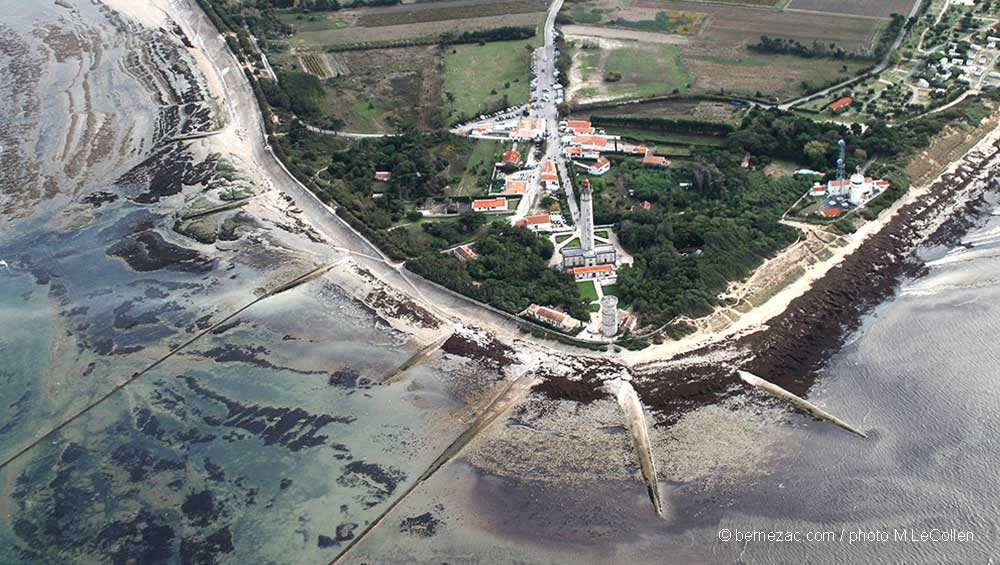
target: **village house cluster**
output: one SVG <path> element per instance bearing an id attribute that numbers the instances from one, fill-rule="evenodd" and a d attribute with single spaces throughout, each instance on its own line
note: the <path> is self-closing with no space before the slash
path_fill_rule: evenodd
<path id="1" fill-rule="evenodd" d="M 603 154 L 612 153 L 641 157 L 644 164 L 667 167 L 670 163 L 665 157 L 653 155 L 654 148 L 623 141 L 620 136 L 607 134 L 602 130 L 597 130 L 589 120 L 565 120 L 560 122 L 560 134 L 561 154 L 575 165 L 593 176 L 601 176 L 610 170 L 612 162 Z"/>

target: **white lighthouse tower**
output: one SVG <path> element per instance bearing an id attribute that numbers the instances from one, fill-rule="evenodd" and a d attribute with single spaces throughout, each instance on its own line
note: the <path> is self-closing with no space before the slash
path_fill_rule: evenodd
<path id="1" fill-rule="evenodd" d="M 601 332 L 604 337 L 611 338 L 617 334 L 618 330 L 618 298 L 610 295 L 606 295 L 600 300 L 601 310 Z"/>
<path id="2" fill-rule="evenodd" d="M 593 209 L 593 194 L 589 179 L 583 178 L 580 183 L 581 188 L 580 201 L 581 209 L 580 216 L 581 248 L 585 254 L 593 253 L 595 247 Z"/>

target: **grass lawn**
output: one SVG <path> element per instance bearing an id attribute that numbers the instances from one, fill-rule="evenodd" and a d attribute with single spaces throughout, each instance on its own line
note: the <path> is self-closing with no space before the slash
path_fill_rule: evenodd
<path id="1" fill-rule="evenodd" d="M 609 232 L 606 230 L 599 230 L 595 232 L 595 236 L 606 239 L 609 237 Z"/>
<path id="2" fill-rule="evenodd" d="M 453 94 L 455 100 L 449 115 L 452 119 L 462 115 L 470 118 L 487 109 L 499 107 L 505 95 L 509 106 L 526 102 L 529 94 L 529 68 L 531 54 L 525 46 L 537 47 L 542 40 L 540 35 L 526 40 L 491 42 L 484 45 L 468 44 L 450 46 L 445 56 L 445 92 Z"/>
<path id="3" fill-rule="evenodd" d="M 572 234 L 563 234 L 561 235 L 557 235 L 556 238 L 556 244 L 561 243 L 572 236 Z"/>
<path id="4" fill-rule="evenodd" d="M 569 249 L 580 248 L 581 246 L 581 242 L 579 238 L 574 238 L 573 240 L 568 243 L 564 246 L 564 249 Z"/>
<path id="5" fill-rule="evenodd" d="M 460 184 L 449 193 L 454 196 L 470 196 L 487 192 L 487 185 L 493 166 L 502 156 L 504 149 L 504 143 L 481 140 L 477 140 L 469 157 Z"/>
<path id="6" fill-rule="evenodd" d="M 594 285 L 593 281 L 581 281 L 577 283 L 577 287 L 581 296 L 585 299 L 591 302 L 596 301 L 598 297 L 597 291 Z"/>
<path id="7" fill-rule="evenodd" d="M 681 93 L 686 91 L 692 80 L 681 59 L 681 51 L 677 45 L 647 45 L 639 47 L 630 46 L 612 50 L 608 55 L 604 74 L 617 73 L 622 77 L 619 82 L 607 83 L 608 93 L 615 96 L 644 97 L 676 92 Z"/>
<path id="8" fill-rule="evenodd" d="M 619 291 L 619 287 L 615 284 L 607 285 L 603 286 L 603 293 L 606 295 L 620 297 Z"/>

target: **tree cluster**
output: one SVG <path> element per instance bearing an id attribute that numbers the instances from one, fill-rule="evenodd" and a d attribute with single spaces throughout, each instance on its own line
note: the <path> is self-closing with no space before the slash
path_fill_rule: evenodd
<path id="1" fill-rule="evenodd" d="M 520 312 L 532 303 L 565 308 L 573 317 L 583 320 L 590 318 L 586 302 L 580 295 L 572 276 L 549 268 L 548 262 L 554 251 L 552 243 L 546 238 L 540 237 L 523 227 L 513 227 L 499 220 L 490 225 L 487 233 L 476 242 L 476 249 L 479 259 L 472 261 L 462 261 L 449 254 L 430 253 L 407 263 L 407 268 L 429 279 L 461 293 L 511 313 Z"/>

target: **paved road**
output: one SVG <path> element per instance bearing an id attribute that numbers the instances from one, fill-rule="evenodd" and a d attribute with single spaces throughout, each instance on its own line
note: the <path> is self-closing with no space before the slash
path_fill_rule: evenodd
<path id="1" fill-rule="evenodd" d="M 808 102 L 817 98 L 829 96 L 831 92 L 858 82 L 869 76 L 877 75 L 889 67 L 892 55 L 899 47 L 904 39 L 907 31 L 905 23 L 890 48 L 881 62 L 869 72 L 863 75 L 849 79 L 837 84 L 819 91 L 779 105 L 778 108 L 786 111 L 795 106 Z M 921 5 L 924 0 L 917 0 L 914 4 L 907 18 L 913 18 L 919 10 Z"/>
<path id="2" fill-rule="evenodd" d="M 332 247 L 340 251 L 351 253 L 354 259 L 388 285 L 450 319 L 463 319 L 514 335 L 520 335 L 520 327 L 507 316 L 495 313 L 468 298 L 445 290 L 419 277 L 408 276 L 399 264 L 389 261 L 380 251 L 335 214 L 333 208 L 326 205 L 294 178 L 268 149 L 262 117 L 251 87 L 237 61 L 203 11 L 191 0 L 172 0 L 184 31 L 206 55 L 223 83 L 226 94 L 224 102 L 229 114 L 229 128 L 246 131 L 246 142 L 252 146 L 254 162 L 274 185 L 274 189 L 280 190 L 292 197 L 295 204 L 318 230 L 332 241 Z M 555 342 L 546 345 L 555 350 L 578 353 L 577 349 Z"/>
<path id="3" fill-rule="evenodd" d="M 559 140 L 559 117 L 557 104 L 553 95 L 551 100 L 543 105 L 539 112 L 546 121 L 546 146 L 545 159 L 551 159 L 555 161 L 566 193 L 574 223 L 578 223 L 579 215 L 579 210 L 570 179 L 566 161 L 562 155 Z M 563 0 L 555 0 L 550 7 L 544 29 L 543 64 L 539 70 L 539 89 L 558 84 L 555 75 L 556 64 L 555 45 L 555 24 L 556 18 L 563 4 Z"/>

